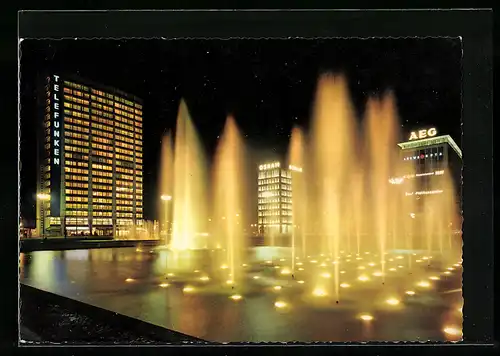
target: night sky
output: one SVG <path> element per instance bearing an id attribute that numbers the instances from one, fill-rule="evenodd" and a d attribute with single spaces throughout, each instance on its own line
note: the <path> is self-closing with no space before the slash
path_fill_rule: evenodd
<path id="1" fill-rule="evenodd" d="M 440 134 L 450 134 L 460 147 L 461 135 L 461 46 L 459 39 L 340 39 L 306 40 L 60 40 L 54 41 L 26 40 L 21 43 L 21 216 L 34 220 L 36 182 L 35 105 L 36 101 L 35 80 L 38 72 L 48 70 L 60 73 L 72 73 L 93 81 L 118 88 L 142 98 L 144 102 L 144 215 L 146 219 L 156 219 L 155 201 L 161 136 L 168 130 L 174 128 L 180 98 L 184 98 L 209 156 L 213 153 L 227 114 L 233 114 L 256 162 L 286 152 L 291 129 L 294 124 L 307 128 L 318 75 L 325 71 L 343 72 L 348 78 L 353 101 L 360 117 L 368 96 L 379 94 L 388 89 L 395 90 L 400 118 L 405 130 L 431 125 L 437 127 Z"/>

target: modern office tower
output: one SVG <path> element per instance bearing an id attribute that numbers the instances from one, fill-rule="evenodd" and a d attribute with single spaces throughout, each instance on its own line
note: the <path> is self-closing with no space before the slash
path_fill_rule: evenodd
<path id="1" fill-rule="evenodd" d="M 292 232 L 292 169 L 296 167 L 283 168 L 280 162 L 274 162 L 259 165 L 258 184 L 258 229 L 261 234 L 287 234 Z"/>
<path id="2" fill-rule="evenodd" d="M 40 78 L 39 91 L 40 127 L 38 131 L 38 143 L 37 228 L 40 234 L 57 236 L 77 234 L 119 235 L 124 234 L 132 226 L 141 225 L 143 220 L 143 107 L 140 99 L 119 90 L 74 77 L 54 73 Z"/>
<path id="3" fill-rule="evenodd" d="M 453 183 L 455 200 L 460 208 L 461 200 L 461 184 L 462 152 L 454 140 L 448 135 L 437 136 L 437 131 L 434 127 L 429 129 L 416 131 L 410 133 L 409 141 L 397 144 L 401 149 L 400 156 L 411 175 L 404 175 L 404 179 L 415 179 L 416 181 L 414 185 L 417 189 L 413 192 L 404 192 L 408 196 L 412 196 L 418 198 L 423 201 L 422 197 L 442 193 L 441 182 L 446 182 L 442 179 L 447 175 L 451 178 Z"/>

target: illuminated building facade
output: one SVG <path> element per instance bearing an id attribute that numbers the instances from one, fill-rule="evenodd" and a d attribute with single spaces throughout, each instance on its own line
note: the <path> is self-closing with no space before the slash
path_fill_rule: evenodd
<path id="1" fill-rule="evenodd" d="M 443 193 L 438 179 L 446 174 L 450 174 L 454 185 L 456 201 L 459 205 L 461 202 L 461 180 L 462 158 L 462 151 L 453 139 L 448 135 L 437 136 L 437 130 L 431 127 L 430 129 L 417 131 L 410 134 L 409 141 L 397 144 L 401 148 L 400 157 L 403 162 L 407 172 L 414 172 L 414 176 L 404 175 L 398 179 L 417 179 L 416 191 L 409 192 L 405 191 L 405 196 L 414 196 L 421 201 L 424 201 L 420 198 L 430 195 Z"/>
<path id="2" fill-rule="evenodd" d="M 292 171 L 301 171 L 301 168 L 291 166 L 284 168 L 280 162 L 272 162 L 259 165 L 258 182 L 258 230 L 260 234 L 287 234 L 292 232 Z"/>
<path id="3" fill-rule="evenodd" d="M 143 109 L 141 100 L 114 88 L 110 88 L 70 76 L 51 74 L 40 78 L 39 91 L 40 126 L 38 132 L 38 165 L 37 194 L 45 199 L 37 199 L 37 231 L 44 231 L 49 235 L 77 234 L 119 235 L 125 226 L 140 225 L 143 219 Z"/>

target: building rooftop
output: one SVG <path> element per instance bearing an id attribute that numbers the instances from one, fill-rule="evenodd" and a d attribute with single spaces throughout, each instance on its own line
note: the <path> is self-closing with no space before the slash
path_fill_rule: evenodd
<path id="1" fill-rule="evenodd" d="M 462 158 L 462 151 L 450 135 L 444 135 L 440 136 L 423 139 L 404 142 L 398 144 L 399 147 L 404 150 L 409 149 L 415 149 L 435 145 L 446 143 L 450 145 L 455 152 L 457 153 L 460 158 Z"/>
<path id="2" fill-rule="evenodd" d="M 119 88 L 98 82 L 87 78 L 81 77 L 73 73 L 71 73 L 52 71 L 51 74 L 60 75 L 63 80 L 67 80 L 77 82 L 77 84 L 80 84 L 104 91 L 107 91 L 114 94 L 122 96 L 127 99 L 134 101 L 139 104 L 143 105 L 143 100 L 139 97 L 133 94 L 124 91 Z"/>

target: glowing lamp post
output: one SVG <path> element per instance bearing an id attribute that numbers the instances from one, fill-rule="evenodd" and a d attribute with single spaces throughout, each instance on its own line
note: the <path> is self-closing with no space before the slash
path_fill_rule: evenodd
<path id="1" fill-rule="evenodd" d="M 37 195 L 37 199 L 41 200 L 42 202 L 42 238 L 45 239 L 45 211 L 44 202 L 50 200 L 50 194 L 40 193 L 38 194 Z"/>

